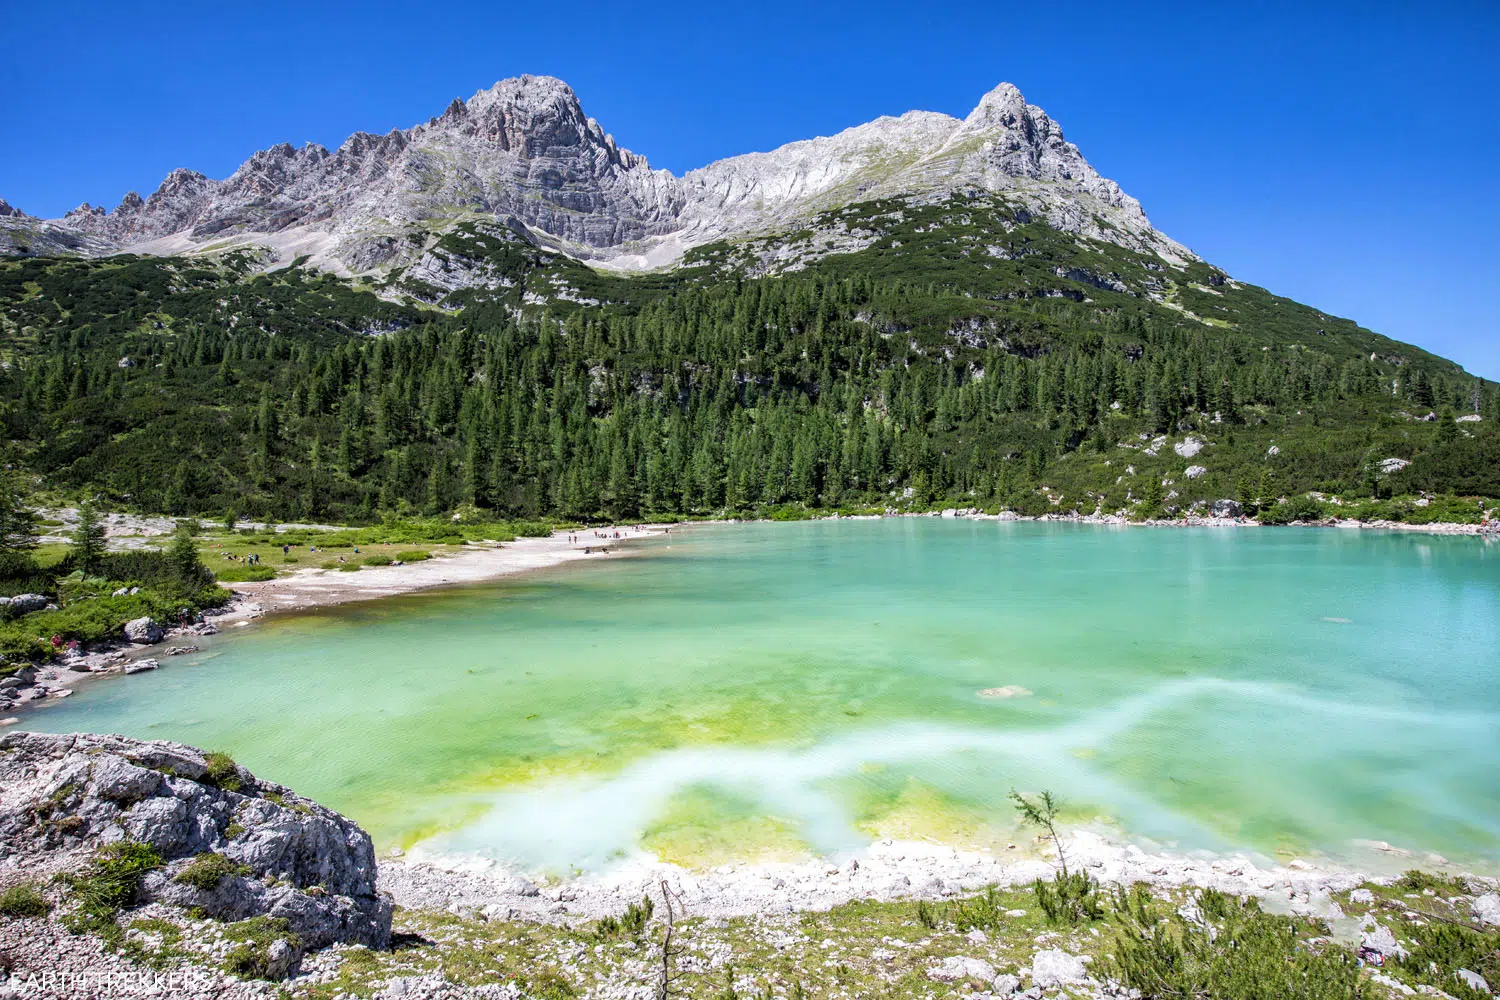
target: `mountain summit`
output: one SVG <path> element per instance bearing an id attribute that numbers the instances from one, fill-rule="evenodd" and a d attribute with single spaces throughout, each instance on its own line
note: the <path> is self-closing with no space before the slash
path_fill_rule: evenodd
<path id="1" fill-rule="evenodd" d="M 525 229 L 533 239 L 608 269 L 631 270 L 669 266 L 695 245 L 784 230 L 841 205 L 883 197 L 932 202 L 960 193 L 1000 192 L 1057 228 L 1182 261 L 1193 255 L 1151 227 L 1138 202 L 1093 169 L 1050 117 L 1007 82 L 988 92 L 965 119 L 919 110 L 763 152 L 731 157 L 677 177 L 618 145 L 584 109 L 568 84 L 548 76 L 522 76 L 497 83 L 418 126 L 381 135 L 354 133 L 338 149 L 280 144 L 256 153 L 223 181 L 186 169 L 174 170 L 148 198 L 130 191 L 112 211 L 84 204 L 61 219 L 44 222 L 19 213 L 0 216 L 0 250 L 97 254 L 123 251 L 167 255 L 251 245 L 269 246 L 279 260 L 306 253 L 316 265 L 343 273 L 377 272 L 410 260 L 427 239 L 464 221 L 499 220 Z"/>

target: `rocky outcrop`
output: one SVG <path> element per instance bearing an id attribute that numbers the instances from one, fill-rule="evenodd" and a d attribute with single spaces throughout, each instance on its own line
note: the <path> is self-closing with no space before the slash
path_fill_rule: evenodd
<path id="1" fill-rule="evenodd" d="M 31 593 L 26 593 L 7 598 L 4 607 L 11 616 L 18 616 L 44 610 L 49 603 L 47 598 L 43 595 Z"/>
<path id="2" fill-rule="evenodd" d="M 524 76 L 495 84 L 422 124 L 382 135 L 355 133 L 337 149 L 281 144 L 256 153 L 228 178 L 217 181 L 193 170 L 175 169 L 148 198 L 131 191 L 113 211 L 85 204 L 50 224 L 28 219 L 26 238 L 54 247 L 69 232 L 84 254 L 104 247 L 150 253 L 189 252 L 207 245 L 265 244 L 282 254 L 310 254 L 314 264 L 358 273 L 415 261 L 425 242 L 406 235 L 445 228 L 457 221 L 512 223 L 542 242 L 603 265 L 625 269 L 669 265 L 691 248 L 723 238 L 777 232 L 839 206 L 881 198 L 938 201 L 960 194 L 1000 192 L 1054 227 L 1175 259 L 1191 259 L 1189 251 L 1154 230 L 1137 202 L 1095 171 L 1052 119 L 1008 83 L 994 88 L 963 120 L 935 112 L 910 112 L 765 152 L 732 157 L 677 177 L 618 145 L 583 109 L 572 88 L 552 77 Z"/>
<path id="3" fill-rule="evenodd" d="M 148 844 L 162 862 L 141 881 L 136 904 L 160 904 L 229 922 L 261 917 L 285 919 L 298 947 L 319 948 L 344 941 L 382 948 L 390 942 L 392 904 L 377 894 L 375 859 L 370 836 L 349 820 L 274 783 L 262 781 L 228 759 L 179 744 L 104 735 L 53 735 L 19 732 L 0 738 L 0 879 L 7 883 L 85 870 L 102 846 L 123 843 Z"/>
<path id="4" fill-rule="evenodd" d="M 149 617 L 142 617 L 126 622 L 123 627 L 124 636 L 130 642 L 138 644 L 153 644 L 160 641 L 164 635 L 164 631 L 158 623 Z"/>
<path id="5" fill-rule="evenodd" d="M 1242 504 L 1235 500 L 1226 498 L 1214 501 L 1211 506 L 1211 515 L 1216 518 L 1237 518 L 1242 517 L 1244 513 Z"/>

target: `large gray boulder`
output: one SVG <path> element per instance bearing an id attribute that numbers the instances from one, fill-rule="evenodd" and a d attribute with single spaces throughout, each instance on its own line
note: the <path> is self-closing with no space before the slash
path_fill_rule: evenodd
<path id="1" fill-rule="evenodd" d="M 126 622 L 123 627 L 124 635 L 130 642 L 138 644 L 151 644 L 161 641 L 164 635 L 164 630 L 156 621 L 149 617 L 145 616 Z"/>
<path id="2" fill-rule="evenodd" d="M 1232 499 L 1221 499 L 1213 502 L 1210 509 L 1212 516 L 1216 518 L 1237 518 L 1243 516 L 1243 507 L 1241 503 Z"/>
<path id="3" fill-rule="evenodd" d="M 1031 969 L 1034 984 L 1045 989 L 1083 981 L 1088 977 L 1085 959 L 1057 949 L 1038 950 L 1033 957 Z"/>
<path id="4" fill-rule="evenodd" d="M 9 613 L 14 616 L 22 615 L 44 610 L 50 601 L 43 595 L 30 593 L 13 596 L 9 601 L 7 608 Z"/>
<path id="5" fill-rule="evenodd" d="M 38 873 L 74 870 L 85 865 L 101 845 L 123 841 L 144 842 L 155 848 L 165 863 L 142 882 L 139 903 L 154 902 L 200 911 L 227 922 L 261 915 L 286 919 L 304 946 L 315 949 L 343 941 L 381 949 L 390 943 L 392 904 L 377 894 L 375 853 L 369 835 L 346 818 L 273 783 L 262 781 L 238 766 L 182 744 L 105 735 L 58 735 L 15 732 L 0 738 L 0 863 Z M 178 876 L 211 852 L 225 873 L 215 881 L 186 881 Z"/>

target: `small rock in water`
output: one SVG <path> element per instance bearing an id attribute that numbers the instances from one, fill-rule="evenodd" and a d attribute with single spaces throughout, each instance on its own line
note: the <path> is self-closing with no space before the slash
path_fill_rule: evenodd
<path id="1" fill-rule="evenodd" d="M 158 669 L 160 663 L 155 659 L 143 659 L 126 664 L 123 671 L 128 675 Z"/>
<path id="2" fill-rule="evenodd" d="M 977 692 L 978 696 L 985 698 L 994 698 L 1005 699 L 1030 696 L 1033 692 L 1026 688 L 1018 685 L 1006 685 L 1004 686 L 982 689 Z"/>

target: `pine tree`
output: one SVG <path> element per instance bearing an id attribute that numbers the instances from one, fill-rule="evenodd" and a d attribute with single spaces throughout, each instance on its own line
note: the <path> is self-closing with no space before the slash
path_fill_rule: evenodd
<path id="1" fill-rule="evenodd" d="M 167 557 L 178 583 L 186 590 L 196 590 L 208 582 L 206 569 L 201 561 L 196 544 L 190 531 L 183 527 L 176 532 L 167 552 Z"/>
<path id="2" fill-rule="evenodd" d="M 73 533 L 74 542 L 69 553 L 74 566 L 88 574 L 95 570 L 99 565 L 106 550 L 106 530 L 92 495 L 81 503 L 78 512 L 78 523 Z"/>
<path id="3" fill-rule="evenodd" d="M 30 502 L 29 492 L 20 476 L 13 473 L 0 474 L 0 554 L 23 553 L 34 547 L 37 540 L 37 515 Z"/>

